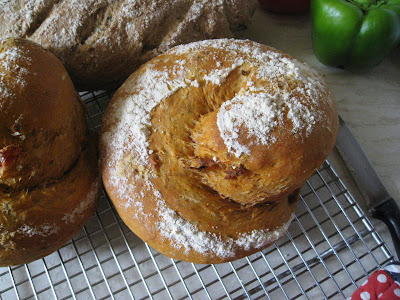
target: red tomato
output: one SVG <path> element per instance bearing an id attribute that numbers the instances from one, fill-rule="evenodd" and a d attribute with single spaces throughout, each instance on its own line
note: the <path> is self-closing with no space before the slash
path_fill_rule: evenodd
<path id="1" fill-rule="evenodd" d="M 262 7 L 267 10 L 278 13 L 290 13 L 305 12 L 309 10 L 310 6 L 310 0 L 258 0 Z"/>

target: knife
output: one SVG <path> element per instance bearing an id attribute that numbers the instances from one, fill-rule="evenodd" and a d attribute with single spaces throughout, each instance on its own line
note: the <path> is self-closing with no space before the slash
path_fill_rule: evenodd
<path id="1" fill-rule="evenodd" d="M 384 222 L 388 228 L 394 244 L 398 259 L 400 259 L 400 210 L 395 200 L 391 197 L 377 174 L 363 149 L 343 120 L 339 115 L 339 128 L 336 143 L 336 147 L 338 151 L 354 178 L 356 183 L 362 192 L 367 203 L 369 215 Z"/>

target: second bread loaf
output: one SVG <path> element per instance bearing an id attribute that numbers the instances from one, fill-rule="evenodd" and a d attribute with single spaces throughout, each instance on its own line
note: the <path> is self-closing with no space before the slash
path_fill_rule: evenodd
<path id="1" fill-rule="evenodd" d="M 95 140 L 86 127 L 83 103 L 76 92 L 67 72 L 60 61 L 52 54 L 37 44 L 24 39 L 10 39 L 0 40 L 0 267 L 27 263 L 40 258 L 58 249 L 70 240 L 91 216 L 95 212 L 100 187 Z"/>
<path id="2" fill-rule="evenodd" d="M 248 24 L 257 4 L 257 0 L 176 0 L 172 1 L 164 0 L 79 0 L 59 1 L 55 0 L 39 1 L 4 1 L 0 2 L 0 19 L 3 23 L 0 27 L 0 38 L 13 37 L 24 37 L 36 42 L 53 52 L 64 64 L 77 88 L 81 90 L 93 90 L 106 89 L 118 86 L 136 69 L 142 64 L 157 55 L 177 45 L 204 39 L 227 37 L 232 37 L 234 31 Z"/>

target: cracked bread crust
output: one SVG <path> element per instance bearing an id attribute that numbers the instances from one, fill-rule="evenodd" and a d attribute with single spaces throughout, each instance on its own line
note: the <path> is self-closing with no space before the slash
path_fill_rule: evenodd
<path id="1" fill-rule="evenodd" d="M 121 217 L 131 230 L 157 250 L 170 257 L 198 263 L 220 263 L 240 258 L 265 248 L 284 234 L 292 219 L 301 186 L 326 159 L 334 144 L 338 123 L 335 105 L 328 88 L 320 76 L 308 66 L 290 56 L 270 47 L 249 41 L 223 39 L 203 41 L 176 47 L 153 59 L 140 68 L 118 89 L 104 115 L 100 148 L 101 170 L 105 187 Z"/>
<path id="2" fill-rule="evenodd" d="M 77 88 L 81 90 L 94 90 L 111 88 L 119 85 L 136 69 L 143 63 L 176 45 L 204 39 L 227 37 L 231 37 L 234 31 L 248 24 L 257 4 L 256 0 L 220 0 L 216 1 L 200 0 L 180 0 L 176 1 L 154 0 L 143 0 L 139 1 L 127 0 L 112 1 L 108 0 L 74 0 L 70 1 L 48 0 L 37 0 L 33 1 L 19 0 L 0 3 L 0 18 L 2 22 L 0 29 L 0 38 L 11 37 L 24 37 L 36 42 L 53 52 L 64 64 Z"/>

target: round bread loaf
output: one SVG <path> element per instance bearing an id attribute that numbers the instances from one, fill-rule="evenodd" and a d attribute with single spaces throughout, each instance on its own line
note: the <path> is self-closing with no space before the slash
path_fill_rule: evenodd
<path id="1" fill-rule="evenodd" d="M 40 258 L 56 250 L 69 240 L 83 225 L 94 212 L 100 188 L 94 137 L 89 138 L 85 123 L 84 106 L 75 90 L 67 72 L 60 61 L 52 54 L 38 45 L 27 40 L 10 38 L 6 40 L 0 40 L 0 242 L 0 266 L 23 264 Z"/>
<path id="2" fill-rule="evenodd" d="M 30 39 L 51 50 L 64 64 L 77 88 L 93 90 L 105 89 L 119 85 L 137 68 L 146 61 L 176 45 L 209 38 L 232 37 L 234 31 L 249 23 L 257 4 L 257 0 L 176 0 L 172 1 L 160 0 L 113 0 L 79 0 L 61 1 L 55 0 L 37 1 L 0 1 L 0 18 L 2 22 L 0 29 L 0 38 L 11 37 L 22 37 Z"/>
<path id="3" fill-rule="evenodd" d="M 222 39 L 202 41 L 176 47 L 153 59 L 141 67 L 118 89 L 104 115 L 100 149 L 101 170 L 105 187 L 118 212 L 128 227 L 152 247 L 170 257 L 198 263 L 220 263 L 240 258 L 267 247 L 285 233 L 292 219 L 301 186 L 325 160 L 333 147 L 338 129 L 338 120 L 334 101 L 324 81 L 310 67 L 290 56 L 270 47 L 249 41 Z"/>

